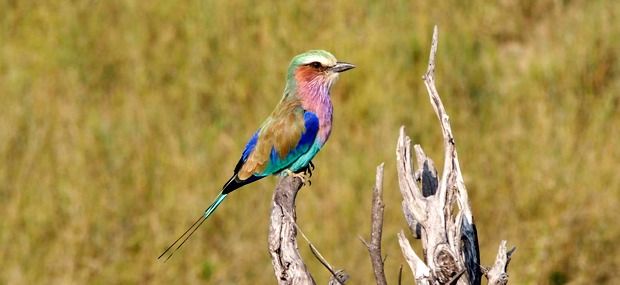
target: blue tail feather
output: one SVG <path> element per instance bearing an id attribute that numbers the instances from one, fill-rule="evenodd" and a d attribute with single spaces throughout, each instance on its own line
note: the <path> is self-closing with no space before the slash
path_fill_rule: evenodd
<path id="1" fill-rule="evenodd" d="M 224 200 L 228 194 L 226 194 L 222 192 L 220 192 L 220 193 L 216 198 L 212 204 L 206 209 L 204 215 L 204 219 L 207 219 L 217 208 Z"/>
<path id="2" fill-rule="evenodd" d="M 181 247 L 193 234 L 213 213 L 224 200 L 229 193 L 245 185 L 263 178 L 265 176 L 256 176 L 254 175 L 245 180 L 238 180 L 236 172 L 225 184 L 222 188 L 222 190 L 212 203 L 198 219 L 176 240 L 157 258 L 160 259 L 165 255 L 169 253 L 165 260 L 167 261 L 173 254 L 181 248 Z"/>
<path id="3" fill-rule="evenodd" d="M 165 261 L 171 258 L 173 254 L 181 248 L 181 247 L 206 220 L 217 208 L 224 200 L 228 194 L 222 191 L 218 195 L 213 202 L 197 220 L 174 242 L 157 258 L 160 259 L 169 252 L 171 253 L 166 257 Z M 176 248 L 175 247 L 173 251 L 169 251 L 180 241 L 181 241 Z"/>

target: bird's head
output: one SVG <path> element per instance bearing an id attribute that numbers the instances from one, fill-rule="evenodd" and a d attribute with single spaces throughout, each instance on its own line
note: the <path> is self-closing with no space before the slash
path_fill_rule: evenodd
<path id="1" fill-rule="evenodd" d="M 329 92 L 329 90 L 338 77 L 340 73 L 355 68 L 353 64 L 338 61 L 331 53 L 323 50 L 311 50 L 294 57 L 290 63 L 287 75 L 287 88 L 289 92 L 293 88 L 303 92 Z"/>

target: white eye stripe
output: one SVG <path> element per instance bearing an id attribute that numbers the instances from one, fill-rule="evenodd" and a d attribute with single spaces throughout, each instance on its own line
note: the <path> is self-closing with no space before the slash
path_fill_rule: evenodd
<path id="1" fill-rule="evenodd" d="M 317 62 L 321 63 L 322 66 L 332 66 L 336 64 L 335 58 L 334 60 L 330 59 L 323 56 L 316 55 L 312 55 L 305 58 L 303 64 L 310 64 L 313 62 Z"/>

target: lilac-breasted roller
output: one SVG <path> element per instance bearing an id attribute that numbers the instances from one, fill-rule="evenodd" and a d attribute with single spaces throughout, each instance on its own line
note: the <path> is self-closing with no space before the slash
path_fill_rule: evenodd
<path id="1" fill-rule="evenodd" d="M 196 230 L 216 209 L 224 200 L 229 193 L 245 185 L 261 179 L 267 176 L 282 173 L 292 174 L 303 179 L 298 172 L 306 173 L 311 164 L 312 160 L 329 138 L 331 132 L 333 108 L 330 96 L 330 90 L 340 73 L 355 68 L 352 64 L 337 61 L 331 53 L 323 50 L 312 50 L 296 56 L 292 59 L 287 72 L 286 84 L 282 98 L 271 114 L 261 125 L 249 140 L 246 145 L 230 179 L 224 185 L 220 193 L 199 219 L 159 256 L 159 259 L 170 252 L 169 258 L 183 245 Z M 178 243 L 174 251 L 169 251 Z"/>

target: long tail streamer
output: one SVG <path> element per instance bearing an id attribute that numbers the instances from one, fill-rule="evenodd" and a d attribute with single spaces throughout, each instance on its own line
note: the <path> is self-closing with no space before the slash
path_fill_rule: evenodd
<path id="1" fill-rule="evenodd" d="M 158 258 L 159 259 L 167 255 L 164 261 L 165 262 L 172 257 L 174 253 L 180 249 L 181 247 L 193 234 L 207 219 L 216 209 L 223 201 L 227 195 L 221 192 L 216 198 L 212 204 L 205 210 L 204 214 L 199 217 L 187 230 L 168 247 L 165 250 Z M 172 251 L 170 250 L 179 243 Z"/>

